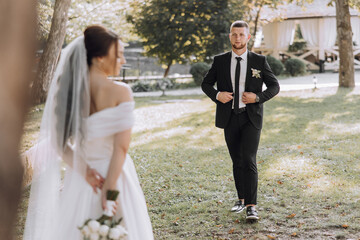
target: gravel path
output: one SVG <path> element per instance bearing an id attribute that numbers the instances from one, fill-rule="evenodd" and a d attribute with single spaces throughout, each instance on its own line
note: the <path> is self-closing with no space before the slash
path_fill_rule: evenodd
<path id="1" fill-rule="evenodd" d="M 203 100 L 192 99 L 180 100 L 173 99 L 163 103 L 159 102 L 159 104 L 143 108 L 136 109 L 135 112 L 136 121 L 132 132 L 140 132 L 153 129 L 159 127 L 164 127 L 167 123 L 193 113 L 198 113 L 211 110 L 210 109 L 213 105 L 212 101 L 207 99 Z M 338 87 L 337 89 L 338 74 L 334 73 L 324 73 L 322 74 L 314 74 L 318 79 L 317 89 L 315 89 L 312 80 L 313 75 L 299 77 L 288 79 L 280 80 L 281 91 L 278 96 L 281 97 L 318 98 L 327 97 L 325 96 L 336 94 Z M 204 95 L 200 88 L 193 88 L 195 89 L 190 89 L 167 91 L 166 94 L 174 96 L 195 95 Z M 356 94 L 360 95 L 360 71 L 358 71 L 355 78 L 357 85 L 353 90 L 348 93 L 349 95 Z M 160 92 L 147 92 L 143 93 L 133 93 L 136 97 L 159 96 L 163 93 Z"/>
<path id="2" fill-rule="evenodd" d="M 316 73 L 310 75 L 297 77 L 293 77 L 285 79 L 279 80 L 281 92 L 288 91 L 300 90 L 309 89 L 314 89 L 313 78 L 315 75 L 317 79 L 317 88 L 321 89 L 322 88 L 334 87 L 338 86 L 338 73 Z M 199 87 L 195 88 L 177 90 L 173 90 L 165 91 L 167 95 L 175 96 L 194 95 L 205 95 Z M 160 90 L 155 92 L 144 92 L 134 93 L 135 98 L 136 97 L 161 96 L 162 92 Z M 360 71 L 355 71 L 355 81 L 357 86 L 360 86 Z"/>

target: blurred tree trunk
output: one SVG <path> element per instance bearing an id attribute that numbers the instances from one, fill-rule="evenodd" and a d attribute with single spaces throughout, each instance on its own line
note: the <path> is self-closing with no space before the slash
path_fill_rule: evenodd
<path id="1" fill-rule="evenodd" d="M 68 11 L 70 6 L 71 0 L 56 0 L 54 8 L 54 12 L 52 22 L 48 39 L 46 45 L 39 63 L 37 78 L 34 82 L 32 88 L 32 98 L 35 104 L 42 103 L 46 101 L 47 92 L 56 67 L 66 33 L 66 25 L 68 18 Z"/>
<path id="2" fill-rule="evenodd" d="M 336 0 L 336 14 L 337 30 L 339 50 L 340 65 L 339 68 L 339 87 L 344 87 L 351 88 L 355 86 L 354 75 L 354 60 L 353 49 L 352 32 L 350 19 L 349 4 L 349 0 Z"/>
<path id="3" fill-rule="evenodd" d="M 168 64 L 166 69 L 164 73 L 164 76 L 162 77 L 166 78 L 168 76 L 170 69 L 172 65 L 172 62 Z"/>
<path id="4" fill-rule="evenodd" d="M 23 173 L 23 169 L 19 154 L 19 148 L 29 100 L 28 90 L 33 75 L 32 71 L 35 55 L 36 23 L 36 0 L 0 0 L 0 77 L 1 81 L 0 94 L 0 201 L 0 238 L 3 240 L 13 239 L 13 229 L 16 219 L 18 203 L 21 197 L 21 190 Z"/>

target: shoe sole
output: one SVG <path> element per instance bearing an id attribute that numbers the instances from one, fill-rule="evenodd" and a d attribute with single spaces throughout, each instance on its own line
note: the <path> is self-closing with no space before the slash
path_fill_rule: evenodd
<path id="1" fill-rule="evenodd" d="M 248 216 L 247 215 L 246 220 L 257 220 L 260 218 L 256 216 Z"/>
<path id="2" fill-rule="evenodd" d="M 244 208 L 241 210 L 234 211 L 237 213 L 240 213 L 244 211 L 246 209 Z"/>

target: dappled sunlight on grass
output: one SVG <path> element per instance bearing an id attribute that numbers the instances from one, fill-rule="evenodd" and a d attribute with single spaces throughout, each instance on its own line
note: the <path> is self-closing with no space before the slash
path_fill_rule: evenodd
<path id="1" fill-rule="evenodd" d="M 164 128 L 163 130 L 150 132 L 144 132 L 141 137 L 141 138 L 136 141 L 131 142 L 131 147 L 135 147 L 139 145 L 151 143 L 158 143 L 158 141 L 181 135 L 187 134 L 192 131 L 193 127 L 182 127 L 180 126 L 176 128 L 168 128 L 170 129 Z"/>
<path id="2" fill-rule="evenodd" d="M 135 110 L 135 125 L 133 129 L 134 133 L 145 131 L 160 127 L 164 127 L 166 123 L 168 123 L 176 119 L 181 118 L 188 115 L 192 113 L 198 113 L 202 112 L 207 111 L 206 101 L 202 100 L 198 100 L 200 101 L 195 103 L 194 102 L 178 103 L 166 103 L 158 105 L 155 105 L 144 108 L 140 108 Z"/>
<path id="3" fill-rule="evenodd" d="M 294 121 L 296 119 L 296 115 L 292 114 L 284 113 L 278 113 L 280 114 L 275 114 L 271 115 L 267 121 L 273 121 L 278 123 L 281 122 L 285 122 Z"/>
<path id="4" fill-rule="evenodd" d="M 271 162 L 271 167 L 269 166 L 266 170 L 261 173 L 265 178 L 270 179 L 282 181 L 280 180 L 287 176 L 298 179 L 298 180 L 307 181 L 304 179 L 308 179 L 312 177 L 320 171 L 319 167 L 313 164 L 313 159 L 302 155 L 298 156 L 294 156 L 294 154 L 288 155 L 283 156 L 278 159 Z"/>
<path id="5" fill-rule="evenodd" d="M 153 225 L 155 239 L 244 239 L 269 239 L 268 234 L 278 239 L 290 239 L 292 233 L 297 232 L 297 239 L 358 239 L 360 230 L 359 206 L 360 202 L 360 125 L 360 96 L 350 91 L 341 89 L 317 98 L 293 97 L 277 97 L 264 105 L 265 117 L 257 159 L 259 178 L 258 207 L 261 220 L 256 224 L 246 224 L 245 214 L 234 214 L 229 211 L 236 199 L 231 160 L 227 150 L 222 130 L 214 127 L 215 104 L 207 98 L 201 98 L 196 102 L 179 102 L 153 103 L 160 98 L 137 99 L 136 123 L 129 152 L 134 161 L 142 188 L 147 201 L 149 214 Z M 305 91 L 310 97 L 315 93 Z M 169 97 L 160 100 L 173 99 Z M 349 226 L 344 229 L 343 224 Z"/>

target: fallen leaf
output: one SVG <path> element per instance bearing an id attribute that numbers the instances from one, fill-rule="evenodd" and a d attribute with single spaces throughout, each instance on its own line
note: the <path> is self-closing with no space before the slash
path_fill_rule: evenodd
<path id="1" fill-rule="evenodd" d="M 233 222 L 236 223 L 240 223 L 240 221 L 241 220 L 237 219 Z"/>
<path id="2" fill-rule="evenodd" d="M 346 229 L 347 228 L 350 226 L 346 224 L 343 224 L 342 227 Z"/>
<path id="3" fill-rule="evenodd" d="M 297 235 L 296 231 L 295 233 L 294 231 L 291 235 L 292 237 L 296 237 Z"/>
<path id="4" fill-rule="evenodd" d="M 183 165 L 181 164 L 178 165 L 179 167 L 183 167 Z"/>
<path id="5" fill-rule="evenodd" d="M 265 161 L 259 161 L 258 164 L 261 164 Z"/>
<path id="6" fill-rule="evenodd" d="M 303 146 L 298 146 L 298 149 L 301 149 L 302 147 Z"/>
<path id="7" fill-rule="evenodd" d="M 286 217 L 287 218 L 293 218 L 297 215 L 294 213 L 291 214 Z"/>
<path id="8" fill-rule="evenodd" d="M 216 225 L 216 227 L 220 228 L 224 226 L 221 224 L 220 225 Z"/>
<path id="9" fill-rule="evenodd" d="M 303 155 L 304 154 L 301 150 L 300 154 Z"/>
<path id="10" fill-rule="evenodd" d="M 196 205 L 192 206 L 196 209 L 198 208 Z"/>
<path id="11" fill-rule="evenodd" d="M 166 214 L 164 212 L 161 216 L 161 219 L 165 219 L 164 218 Z"/>
<path id="12" fill-rule="evenodd" d="M 231 229 L 230 229 L 228 233 L 231 234 L 236 230 L 233 228 Z"/>
<path id="13" fill-rule="evenodd" d="M 276 237 L 269 235 L 266 236 L 270 239 L 276 239 Z"/>
<path id="14" fill-rule="evenodd" d="M 330 149 L 330 151 L 334 149 L 330 148 L 328 148 L 329 151 Z"/>
<path id="15" fill-rule="evenodd" d="M 280 185 L 284 183 L 282 181 L 278 181 L 276 182 Z"/>
<path id="16" fill-rule="evenodd" d="M 174 222 L 175 223 L 181 218 L 179 217 L 178 216 Z"/>

